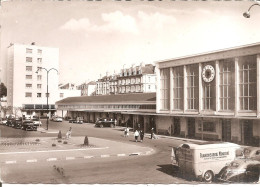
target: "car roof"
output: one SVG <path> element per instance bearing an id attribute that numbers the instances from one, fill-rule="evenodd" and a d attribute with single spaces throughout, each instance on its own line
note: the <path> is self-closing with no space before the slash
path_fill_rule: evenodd
<path id="1" fill-rule="evenodd" d="M 260 161 L 252 159 L 248 159 L 240 158 L 242 159 L 238 159 L 231 162 L 232 163 L 247 164 L 247 165 L 250 164 L 260 164 Z"/>

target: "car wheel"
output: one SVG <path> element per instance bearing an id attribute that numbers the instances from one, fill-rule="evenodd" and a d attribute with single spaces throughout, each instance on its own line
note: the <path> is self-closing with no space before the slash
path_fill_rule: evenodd
<path id="1" fill-rule="evenodd" d="M 214 176 L 213 172 L 208 170 L 208 172 L 207 170 L 204 174 L 204 178 L 205 182 L 211 182 L 213 180 Z"/>
<path id="2" fill-rule="evenodd" d="M 100 128 L 103 128 L 103 125 L 101 123 Z"/>

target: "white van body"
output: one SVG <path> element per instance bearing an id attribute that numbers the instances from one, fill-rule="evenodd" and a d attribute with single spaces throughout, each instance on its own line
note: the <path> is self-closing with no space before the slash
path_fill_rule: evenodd
<path id="1" fill-rule="evenodd" d="M 208 142 L 208 143 L 195 144 L 189 143 L 182 144 L 175 149 L 172 149 L 172 164 L 179 166 L 180 172 L 187 174 L 192 175 L 202 180 L 203 179 L 208 182 L 212 181 L 215 175 L 219 173 L 221 169 L 236 158 L 236 150 L 240 148 L 240 146 L 236 144 L 232 143 L 225 142 L 221 143 L 212 143 Z"/>

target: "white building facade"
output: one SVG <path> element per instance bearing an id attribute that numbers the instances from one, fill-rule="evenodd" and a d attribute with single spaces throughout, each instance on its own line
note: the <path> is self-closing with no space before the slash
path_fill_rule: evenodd
<path id="1" fill-rule="evenodd" d="M 157 128 L 167 130 L 171 136 L 177 136 L 201 139 L 228 141 L 242 144 L 259 146 L 260 134 L 260 44 L 254 44 L 230 49 L 169 60 L 157 62 L 157 83 L 156 108 L 157 116 L 156 120 Z"/>
<path id="2" fill-rule="evenodd" d="M 52 68 L 59 70 L 59 49 L 47 47 L 37 46 L 33 43 L 31 45 L 13 44 L 8 47 L 7 78 L 7 105 L 16 108 L 21 108 L 24 115 L 25 114 L 37 114 L 41 116 L 43 115 L 47 115 L 47 99 L 46 95 L 47 91 L 47 73 L 44 69 L 40 70 L 36 73 L 39 68 L 45 68 L 48 70 Z M 59 76 L 56 70 L 51 70 L 48 75 L 49 85 L 48 83 L 49 96 L 48 101 L 49 107 L 49 111 L 55 111 L 55 102 L 59 99 L 58 92 L 58 88 Z"/>

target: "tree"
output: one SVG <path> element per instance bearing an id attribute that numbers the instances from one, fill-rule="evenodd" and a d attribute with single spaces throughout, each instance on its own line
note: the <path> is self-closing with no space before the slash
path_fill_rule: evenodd
<path id="1" fill-rule="evenodd" d="M 2 96 L 7 96 L 7 89 L 5 85 L 3 84 L 5 83 L 1 83 L 0 86 L 0 98 L 4 97 Z"/>

